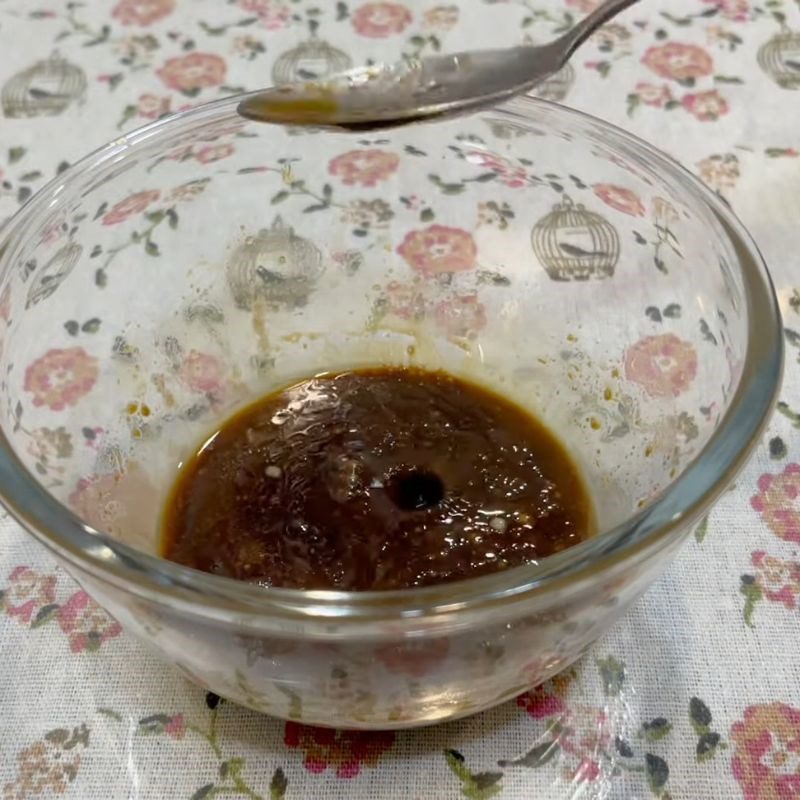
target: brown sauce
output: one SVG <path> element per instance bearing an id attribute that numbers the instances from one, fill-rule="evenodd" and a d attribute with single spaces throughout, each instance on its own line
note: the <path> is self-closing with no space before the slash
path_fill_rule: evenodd
<path id="1" fill-rule="evenodd" d="M 181 469 L 164 515 L 164 557 L 208 572 L 272 586 L 311 589 L 371 590 L 430 585 L 489 573 L 538 560 L 578 543 L 593 532 L 592 506 L 576 467 L 554 435 L 525 411 L 496 394 L 442 372 L 385 367 L 315 377 L 264 397 L 229 419 Z"/>

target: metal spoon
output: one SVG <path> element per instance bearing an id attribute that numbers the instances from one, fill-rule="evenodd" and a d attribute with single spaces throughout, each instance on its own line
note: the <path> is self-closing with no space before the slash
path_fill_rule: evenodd
<path id="1" fill-rule="evenodd" d="M 268 89 L 248 95 L 238 106 L 239 115 L 253 120 L 294 125 L 332 126 L 363 130 L 404 124 L 428 118 L 458 114 L 494 105 L 515 95 L 527 92 L 562 68 L 577 48 L 599 27 L 638 0 L 607 0 L 560 37 L 543 46 L 524 45 L 508 49 L 470 51 L 352 69 L 318 81 L 302 82 Z"/>

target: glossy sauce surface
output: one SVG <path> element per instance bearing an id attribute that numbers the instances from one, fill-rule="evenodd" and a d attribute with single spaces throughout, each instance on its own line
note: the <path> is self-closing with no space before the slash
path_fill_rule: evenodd
<path id="1" fill-rule="evenodd" d="M 272 586 L 311 589 L 370 590 L 430 585 L 485 574 L 541 559 L 583 540 L 593 532 L 592 504 L 577 469 L 555 436 L 525 411 L 498 395 L 445 373 L 406 368 L 382 368 L 319 376 L 278 391 L 243 409 L 221 427 L 182 468 L 164 513 L 164 557 L 208 572 Z"/>

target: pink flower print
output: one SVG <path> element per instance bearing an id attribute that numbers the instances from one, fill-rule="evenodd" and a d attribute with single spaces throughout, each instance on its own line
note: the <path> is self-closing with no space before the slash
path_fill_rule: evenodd
<path id="1" fill-rule="evenodd" d="M 524 167 L 515 164 L 507 159 L 492 153 L 476 151 L 469 154 L 466 159 L 469 163 L 478 165 L 495 173 L 501 183 L 511 188 L 520 188 L 530 184 L 530 178 Z"/>
<path id="2" fill-rule="evenodd" d="M 638 196 L 632 191 L 624 187 L 616 185 L 603 183 L 593 185 L 593 190 L 596 196 L 602 200 L 607 206 L 632 216 L 643 216 L 645 211 L 644 205 Z"/>
<path id="3" fill-rule="evenodd" d="M 139 116 L 148 119 L 156 119 L 170 111 L 171 103 L 171 98 L 168 96 L 159 96 L 152 94 L 144 94 L 139 97 L 137 104 L 137 112 Z"/>
<path id="4" fill-rule="evenodd" d="M 69 598 L 59 611 L 58 620 L 61 630 L 67 635 L 71 651 L 75 653 L 98 650 L 104 642 L 119 635 L 122 631 L 121 626 L 84 591 L 79 590 Z"/>
<path id="5" fill-rule="evenodd" d="M 148 26 L 172 13 L 176 5 L 176 0 L 120 0 L 112 11 L 112 16 L 124 25 L 131 25 Z"/>
<path id="6" fill-rule="evenodd" d="M 105 429 L 100 426 L 91 427 L 87 426 L 82 429 L 85 445 L 93 449 L 97 449 L 105 433 Z"/>
<path id="7" fill-rule="evenodd" d="M 522 709 L 530 716 L 535 719 L 542 719 L 560 716 L 566 711 L 566 705 L 561 695 L 549 690 L 548 684 L 543 684 L 517 697 L 516 702 L 517 706 Z"/>
<path id="8" fill-rule="evenodd" d="M 384 309 L 387 314 L 391 314 L 401 319 L 414 320 L 424 319 L 426 312 L 426 301 L 417 283 L 404 283 L 393 281 L 385 288 L 382 299 L 385 304 Z"/>
<path id="9" fill-rule="evenodd" d="M 195 153 L 195 157 L 199 163 L 206 164 L 223 159 L 234 153 L 235 149 L 234 145 L 229 143 L 214 145 L 207 145 L 199 149 Z"/>
<path id="10" fill-rule="evenodd" d="M 40 740 L 34 742 L 20 751 L 16 758 L 16 778 L 3 786 L 3 800 L 31 800 L 36 797 L 50 797 L 63 795 L 76 779 L 80 769 L 83 749 L 88 746 L 90 731 L 84 723 L 71 729 L 61 728 L 48 731 Z"/>
<path id="11" fill-rule="evenodd" d="M 187 55 L 171 58 L 157 71 L 158 76 L 167 87 L 181 92 L 193 94 L 202 89 L 220 86 L 224 81 L 228 69 L 225 60 L 217 54 L 197 52 L 193 52 Z"/>
<path id="12" fill-rule="evenodd" d="M 681 101 L 682 106 L 700 121 L 715 121 L 729 112 L 729 106 L 727 100 L 720 95 L 718 91 L 715 89 L 698 93 L 685 95 Z"/>
<path id="13" fill-rule="evenodd" d="M 770 555 L 763 551 L 754 551 L 751 556 L 752 563 L 756 570 L 755 582 L 766 599 L 783 605 L 790 610 L 797 608 L 797 599 L 800 594 L 800 562 L 787 561 Z"/>
<path id="14" fill-rule="evenodd" d="M 288 748 L 304 750 L 305 756 L 304 765 L 307 771 L 318 774 L 325 772 L 329 768 L 334 769 L 336 777 L 340 779 L 351 779 L 357 776 L 363 767 L 376 767 L 384 754 L 392 747 L 395 737 L 394 732 L 368 731 L 346 731 L 310 726 L 290 721 L 285 724 L 284 743 Z"/>
<path id="15" fill-rule="evenodd" d="M 330 174 L 341 178 L 344 184 L 371 187 L 391 176 L 398 168 L 400 160 L 396 154 L 378 149 L 363 149 L 350 151 L 336 157 L 330 161 L 328 168 Z"/>
<path id="16" fill-rule="evenodd" d="M 735 187 L 740 176 L 740 168 L 738 155 L 731 153 L 709 155 L 697 163 L 698 172 L 702 180 L 711 188 L 716 191 L 721 191 L 725 189 L 731 189 Z"/>
<path id="17" fill-rule="evenodd" d="M 413 269 L 426 277 L 434 277 L 439 274 L 465 271 L 474 268 L 477 254 L 477 248 L 471 234 L 467 230 L 435 224 L 423 229 L 409 232 L 396 250 Z"/>
<path id="18" fill-rule="evenodd" d="M 74 450 L 71 435 L 63 425 L 56 428 L 41 427 L 30 431 L 30 438 L 27 445 L 26 450 L 39 465 L 36 470 L 43 468 L 48 472 L 63 473 L 65 468 L 52 462 L 57 459 L 65 459 L 70 457 Z"/>
<path id="19" fill-rule="evenodd" d="M 580 758 L 581 762 L 578 769 L 585 768 L 590 776 L 594 774 L 593 781 L 597 777 L 592 766 L 586 764 L 586 760 L 593 761 L 597 754 L 607 749 L 610 743 L 612 730 L 606 709 L 583 705 L 575 705 L 568 709 L 561 719 L 562 730 L 559 734 L 558 741 L 564 753 Z"/>
<path id="20" fill-rule="evenodd" d="M 679 221 L 680 217 L 678 212 L 674 205 L 668 199 L 657 196 L 652 199 L 653 215 L 657 223 L 663 226 L 667 226 L 675 224 Z"/>
<path id="21" fill-rule="evenodd" d="M 778 702 L 747 706 L 742 719 L 733 724 L 730 731 L 730 738 L 733 749 L 730 768 L 742 791 L 744 800 L 800 800 L 800 770 L 798 764 L 800 757 L 800 709 Z"/>
<path id="22" fill-rule="evenodd" d="M 70 508 L 89 526 L 118 538 L 124 534 L 127 540 L 135 540 L 139 537 L 146 538 L 147 534 L 139 510 L 143 505 L 151 502 L 155 491 L 148 474 L 134 462 L 128 465 L 122 470 L 110 473 L 85 477 L 78 480 L 74 489 L 67 498 Z"/>
<path id="23" fill-rule="evenodd" d="M 751 10 L 749 0 L 703 0 L 701 1 L 716 8 L 721 16 L 729 21 L 742 22 L 747 21 L 750 17 Z"/>
<path id="24" fill-rule="evenodd" d="M 276 0 L 238 0 L 239 7 L 246 12 L 254 15 L 258 17 L 260 24 L 268 30 L 278 30 L 288 25 L 291 20 L 291 10 L 289 6 Z"/>
<path id="25" fill-rule="evenodd" d="M 385 2 L 368 2 L 356 9 L 351 18 L 351 22 L 356 32 L 363 36 L 371 38 L 385 38 L 402 32 L 412 21 L 412 14 L 406 6 L 397 3 Z"/>
<path id="26" fill-rule="evenodd" d="M 478 294 L 474 294 L 452 296 L 438 303 L 434 311 L 434 319 L 438 328 L 447 335 L 464 338 L 473 337 L 487 325 L 487 317 L 485 306 L 478 300 Z"/>
<path id="27" fill-rule="evenodd" d="M 208 179 L 199 179 L 182 184 L 176 187 L 169 193 L 168 198 L 171 201 L 184 202 L 190 202 L 195 199 L 204 192 L 208 184 Z"/>
<path id="28" fill-rule="evenodd" d="M 656 74 L 661 77 L 681 82 L 685 82 L 710 75 L 713 70 L 713 62 L 711 56 L 704 49 L 692 44 L 684 44 L 676 42 L 669 42 L 665 44 L 649 47 L 641 61 Z"/>
<path id="29" fill-rule="evenodd" d="M 602 772 L 600 766 L 597 761 L 591 758 L 584 757 L 575 771 L 572 777 L 573 782 L 584 782 L 589 783 L 597 781 L 601 776 Z"/>
<path id="30" fill-rule="evenodd" d="M 636 83 L 635 92 L 642 104 L 658 108 L 662 108 L 673 99 L 671 91 L 668 86 L 663 84 L 660 86 L 645 82 Z"/>
<path id="31" fill-rule="evenodd" d="M 600 5 L 601 0 L 565 0 L 567 6 L 575 9 L 584 14 L 588 14 Z"/>
<path id="32" fill-rule="evenodd" d="M 221 361 L 213 355 L 203 353 L 192 349 L 184 359 L 179 371 L 179 376 L 182 382 L 192 391 L 207 394 L 219 394 L 223 389 L 225 384 L 224 377 L 224 369 Z"/>
<path id="33" fill-rule="evenodd" d="M 160 195 L 159 190 L 148 190 L 135 193 L 123 200 L 117 203 L 102 217 L 102 225 L 114 225 L 123 222 L 132 216 L 143 212 L 147 207 L 158 199 Z"/>
<path id="34" fill-rule="evenodd" d="M 164 725 L 164 732 L 172 738 L 178 740 L 183 739 L 186 731 L 186 723 L 183 713 L 172 716 Z"/>
<path id="35" fill-rule="evenodd" d="M 800 511 L 795 504 L 800 493 L 800 464 L 790 462 L 782 472 L 777 474 L 764 473 L 757 481 L 758 493 L 751 498 L 751 505 L 761 516 L 766 525 L 776 536 L 787 541 L 800 543 Z"/>
<path id="36" fill-rule="evenodd" d="M 424 26 L 430 30 L 435 30 L 445 32 L 450 30 L 458 24 L 459 18 L 459 7 L 456 5 L 449 5 L 445 6 L 438 6 L 428 9 L 423 15 Z"/>
<path id="37" fill-rule="evenodd" d="M 88 354 L 80 346 L 64 349 L 52 349 L 30 364 L 25 371 L 24 386 L 25 391 L 33 394 L 33 406 L 46 406 L 55 411 L 60 411 L 75 404 L 92 389 L 97 379 L 99 371 L 96 359 Z"/>
<path id="38" fill-rule="evenodd" d="M 44 574 L 25 566 L 16 566 L 9 576 L 9 582 L 0 595 L 0 606 L 8 616 L 15 617 L 25 624 L 29 624 L 42 607 L 53 604 L 55 600 L 56 576 Z"/>
<path id="39" fill-rule="evenodd" d="M 653 397 L 677 397 L 689 388 L 697 373 L 697 355 L 693 345 L 669 333 L 644 338 L 627 349 L 624 358 L 624 367 L 626 379 L 641 386 L 647 394 Z"/>

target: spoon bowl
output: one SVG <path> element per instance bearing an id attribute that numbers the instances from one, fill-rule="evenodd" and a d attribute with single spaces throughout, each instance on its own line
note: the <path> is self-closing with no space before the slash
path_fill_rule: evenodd
<path id="1" fill-rule="evenodd" d="M 463 52 L 361 67 L 338 73 L 324 80 L 288 84 L 248 95 L 239 105 L 238 113 L 247 119 L 280 124 L 341 127 L 355 131 L 397 126 L 432 118 L 462 114 L 495 105 L 516 95 L 528 92 L 560 70 L 581 43 L 603 24 L 638 0 L 607 0 L 560 37 L 545 45 L 524 45 L 511 48 Z"/>

